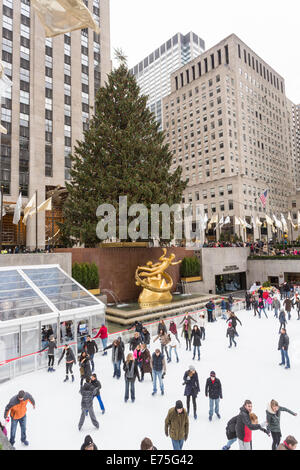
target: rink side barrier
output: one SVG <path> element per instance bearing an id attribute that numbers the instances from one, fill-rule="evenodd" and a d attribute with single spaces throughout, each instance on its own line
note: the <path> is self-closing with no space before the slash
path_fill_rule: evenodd
<path id="1" fill-rule="evenodd" d="M 19 375 L 45 368 L 47 365 L 48 357 L 47 350 L 41 352 L 38 351 L 21 356 L 2 361 L 0 361 L 0 381 L 11 379 Z M 192 316 L 199 315 L 204 312 L 207 321 L 207 312 L 206 308 L 194 310 L 191 307 L 186 313 L 170 317 L 163 318 L 166 325 L 168 327 L 167 323 L 173 320 L 176 325 L 178 330 L 182 328 L 180 324 L 183 318 L 188 314 Z M 124 344 L 128 344 L 134 333 L 134 327 L 130 330 L 127 329 L 108 334 L 109 344 L 120 336 Z M 157 321 L 143 324 L 150 333 L 150 337 L 157 336 L 157 328 L 160 320 Z M 239 299 L 234 301 L 232 308 L 232 312 L 245 309 L 245 300 Z M 31 359 L 31 366 L 24 370 L 21 366 L 21 362 L 26 360 Z M 76 348 L 77 342 L 70 342 L 68 343 L 72 348 L 76 358 L 78 354 Z M 221 310 L 220 306 L 217 306 L 214 311 L 217 318 L 221 315 Z M 102 347 L 102 343 L 100 338 L 96 338 L 96 342 L 101 352 Z M 65 345 L 61 345 L 56 349 L 61 350 Z M 94 331 L 95 335 L 99 331 L 95 329 Z M 180 331 L 177 333 L 181 335 Z"/>

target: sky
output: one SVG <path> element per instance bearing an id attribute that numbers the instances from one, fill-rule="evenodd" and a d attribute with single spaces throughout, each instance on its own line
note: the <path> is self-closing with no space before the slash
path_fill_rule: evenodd
<path id="1" fill-rule="evenodd" d="M 192 31 L 199 35 L 206 43 L 207 50 L 229 35 L 234 33 L 256 53 L 280 74 L 285 78 L 287 97 L 296 104 L 300 104 L 300 29 L 299 25 L 300 11 L 300 0 L 251 0 L 247 2 L 239 0 L 217 0 L 211 1 L 189 0 L 110 0 L 111 18 L 111 46 L 113 58 L 114 48 L 121 48 L 127 57 L 129 68 L 135 65 L 177 32 L 185 33 Z"/>

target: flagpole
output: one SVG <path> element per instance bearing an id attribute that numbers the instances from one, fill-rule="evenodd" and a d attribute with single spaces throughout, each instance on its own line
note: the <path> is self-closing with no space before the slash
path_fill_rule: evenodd
<path id="1" fill-rule="evenodd" d="M 38 198 L 38 193 L 36 189 L 35 193 L 36 197 L 36 253 L 38 250 L 38 201 L 37 196 Z"/>
<path id="2" fill-rule="evenodd" d="M 2 237 L 3 229 L 3 185 L 1 185 L 1 216 L 1 221 L 0 238 L 0 254 L 2 250 L 2 245 L 3 235 Z"/>

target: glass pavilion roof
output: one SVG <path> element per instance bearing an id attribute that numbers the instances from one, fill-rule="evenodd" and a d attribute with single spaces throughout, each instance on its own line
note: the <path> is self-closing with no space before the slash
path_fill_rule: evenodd
<path id="1" fill-rule="evenodd" d="M 65 273 L 59 266 L 53 265 L 3 268 L 0 267 L 0 321 L 10 320 L 44 314 L 64 312 L 91 307 L 103 307 L 103 304 Z"/>

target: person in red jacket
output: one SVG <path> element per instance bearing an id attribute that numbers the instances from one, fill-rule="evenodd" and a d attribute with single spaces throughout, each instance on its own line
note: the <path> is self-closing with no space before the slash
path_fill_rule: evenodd
<path id="1" fill-rule="evenodd" d="M 108 330 L 104 323 L 102 325 L 94 339 L 100 337 L 102 343 L 103 349 L 105 349 L 107 345 L 108 337 Z M 103 356 L 108 354 L 106 350 L 103 354 Z"/>
<path id="2" fill-rule="evenodd" d="M 174 321 L 171 321 L 170 323 L 169 330 L 175 336 L 178 342 L 179 344 L 180 342 L 180 341 L 178 337 L 177 327 Z"/>

